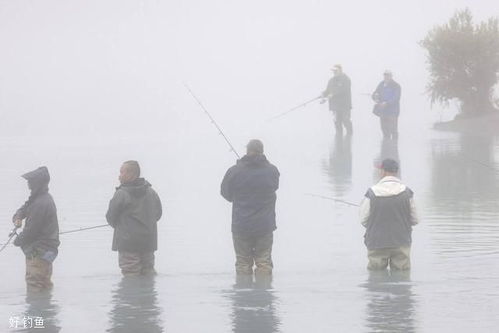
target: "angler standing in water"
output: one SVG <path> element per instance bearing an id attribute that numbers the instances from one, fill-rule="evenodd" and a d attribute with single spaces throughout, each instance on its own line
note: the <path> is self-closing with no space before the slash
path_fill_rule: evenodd
<path id="1" fill-rule="evenodd" d="M 399 166 L 395 160 L 385 158 L 381 165 L 382 174 L 379 182 L 368 190 L 360 208 L 360 216 L 361 224 L 367 229 L 364 238 L 368 253 L 368 270 L 385 270 L 389 265 L 391 270 L 410 270 L 410 249 L 412 241 L 412 227 L 418 223 L 417 215 L 413 197 L 413 192 L 397 178 Z"/>
<path id="2" fill-rule="evenodd" d="M 256 265 L 255 277 L 268 276 L 272 274 L 273 264 L 271 256 L 273 241 L 273 232 L 276 228 L 275 206 L 276 202 L 276 192 L 279 186 L 279 170 L 268 161 L 264 154 L 263 143 L 259 140 L 251 140 L 247 146 L 247 154 L 237 161 L 237 164 L 228 169 L 221 184 L 221 195 L 228 201 L 232 203 L 232 229 L 233 241 L 236 257 L 236 274 L 241 275 L 253 275 L 253 265 Z"/>
<path id="3" fill-rule="evenodd" d="M 401 88 L 399 84 L 393 80 L 393 75 L 391 71 L 387 70 L 384 73 L 384 79 L 378 85 L 371 97 L 376 103 L 372 112 L 380 118 L 380 124 L 384 139 L 391 139 L 395 140 L 398 139 L 398 120 L 400 109 Z"/>
<path id="4" fill-rule="evenodd" d="M 128 276 L 155 274 L 154 263 L 154 253 L 157 249 L 157 223 L 162 215 L 162 205 L 159 197 L 148 182 L 144 178 L 140 178 L 140 167 L 137 161 L 125 161 L 120 169 L 119 180 L 121 184 L 117 189 L 109 204 L 106 219 L 114 230 L 112 250 L 119 252 L 119 265 L 123 275 Z"/>
<path id="5" fill-rule="evenodd" d="M 341 65 L 335 65 L 332 69 L 334 76 L 329 81 L 325 90 L 322 94 L 322 98 L 328 98 L 329 104 L 329 109 L 333 112 L 336 132 L 337 135 L 343 135 L 343 127 L 345 127 L 348 135 L 351 135 L 353 130 L 352 126 L 351 117 L 352 102 L 351 99 L 351 83 L 350 79 L 343 71 Z"/>
<path id="6" fill-rule="evenodd" d="M 14 241 L 14 245 L 21 247 L 26 257 L 26 273 L 25 277 L 28 291 L 40 291 L 52 288 L 53 284 L 51 280 L 52 272 L 52 264 L 58 254 L 59 238 L 59 229 L 57 215 L 57 210 L 53 198 L 48 192 L 48 186 L 50 179 L 49 173 L 47 167 L 41 167 L 21 176 L 27 180 L 31 193 L 29 198 L 22 207 L 17 210 L 12 219 L 15 226 L 22 227 L 22 221 L 25 220 L 25 225 L 23 230 Z"/>

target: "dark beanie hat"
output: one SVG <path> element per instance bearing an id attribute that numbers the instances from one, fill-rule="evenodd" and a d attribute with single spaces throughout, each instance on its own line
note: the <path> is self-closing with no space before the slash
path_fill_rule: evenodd
<path id="1" fill-rule="evenodd" d="M 393 173 L 397 173 L 399 169 L 399 165 L 396 160 L 390 159 L 386 159 L 382 161 L 381 165 L 381 169 L 382 169 L 387 172 Z"/>
<path id="2" fill-rule="evenodd" d="M 250 140 L 246 147 L 248 152 L 253 152 L 261 154 L 263 154 L 264 150 L 263 144 L 260 140 L 256 139 L 251 139 L 253 140 Z"/>

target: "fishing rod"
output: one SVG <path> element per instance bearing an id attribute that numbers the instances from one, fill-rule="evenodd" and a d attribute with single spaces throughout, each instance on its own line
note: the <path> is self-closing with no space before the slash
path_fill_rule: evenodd
<path id="1" fill-rule="evenodd" d="M 279 114 L 268 119 L 269 121 L 272 120 L 279 118 L 297 109 L 304 107 L 313 102 L 319 99 L 323 98 L 322 95 L 320 95 L 303 103 L 292 108 L 286 111 Z"/>
<path id="2" fill-rule="evenodd" d="M 220 127 L 208 111 L 201 102 L 192 91 L 187 84 L 184 83 L 184 85 L 190 94 L 195 100 L 203 110 L 209 118 L 211 122 L 217 129 L 219 133 L 224 139 L 229 146 L 231 151 L 236 155 L 238 159 L 241 159 L 239 155 L 224 133 Z"/>
<path id="3" fill-rule="evenodd" d="M 316 197 L 333 201 L 338 202 L 355 207 L 359 207 L 361 205 L 339 199 L 322 195 L 314 194 L 310 193 L 306 193 L 306 195 L 314 197 Z"/>
<path id="4" fill-rule="evenodd" d="M 62 232 L 59 233 L 59 235 L 71 233 L 83 231 L 88 230 L 99 228 L 106 227 L 110 225 L 108 224 L 102 224 L 104 225 L 99 225 L 91 227 L 81 228 L 76 229 Z"/>
<path id="5" fill-rule="evenodd" d="M 488 169 L 491 171 L 497 172 L 497 169 L 494 167 L 488 164 L 474 159 L 466 155 L 462 156 L 459 156 L 461 159 L 470 161 L 471 162 L 472 162 Z"/>
<path id="6" fill-rule="evenodd" d="M 17 236 L 17 229 L 20 228 L 16 226 L 9 234 L 7 242 L 0 248 L 0 252 L 4 250 L 14 237 L 15 236 Z"/>
<path id="7" fill-rule="evenodd" d="M 105 227 L 107 227 L 110 225 L 108 224 L 102 224 L 104 225 L 99 225 L 91 227 L 84 228 L 80 228 L 72 230 L 61 232 L 60 231 L 59 235 L 65 234 L 78 232 L 88 230 Z M 9 237 L 6 243 L 2 245 L 1 249 L 0 247 L 0 252 L 4 250 L 8 245 L 14 237 L 18 235 L 17 233 L 17 229 L 19 229 L 19 227 L 15 227 L 9 234 Z"/>

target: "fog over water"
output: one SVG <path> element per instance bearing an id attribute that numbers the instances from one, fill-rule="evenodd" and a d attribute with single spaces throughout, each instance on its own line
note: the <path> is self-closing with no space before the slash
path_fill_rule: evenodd
<path id="1" fill-rule="evenodd" d="M 21 174 L 45 164 L 51 172 L 50 190 L 57 205 L 61 231 L 104 224 L 109 199 L 113 195 L 121 162 L 134 158 L 140 162 L 144 176 L 161 196 L 165 213 L 158 225 L 157 277 L 130 282 L 121 278 L 116 253 L 111 251 L 112 228 L 103 228 L 61 236 L 60 254 L 54 263 L 54 288 L 50 295 L 26 296 L 24 254 L 12 245 L 0 253 L 0 332 L 9 331 L 9 316 L 42 315 L 46 320 L 46 332 L 465 332 L 496 332 L 499 324 L 499 224 L 497 220 L 499 185 L 499 138 L 485 135 L 433 131 L 433 122 L 452 119 L 457 107 L 431 106 L 424 92 L 427 78 L 424 52 L 418 43 L 433 26 L 445 22 L 457 10 L 468 6 L 478 21 L 499 13 L 497 1 L 251 1 L 91 1 L 1 1 L 0 9 L 0 153 L 3 157 L 0 174 L 3 192 L 0 208 L 0 244 L 7 239 L 12 214 L 30 195 Z M 233 248 L 230 230 L 230 206 L 218 193 L 223 174 L 237 159 L 183 85 L 190 85 L 241 155 L 248 140 L 256 137 L 264 141 L 266 156 L 281 172 L 273 256 L 275 268 L 272 288 L 236 286 Z M 386 156 L 400 160 L 402 180 L 413 189 L 422 223 L 414 228 L 411 273 L 392 276 L 368 273 L 362 227 L 355 207 L 308 195 L 315 194 L 358 203 L 379 175 L 374 166 Z M 330 68 L 339 62 L 352 81 L 354 137 L 335 138 L 332 117 L 325 104 L 314 103 L 271 122 L 269 118 L 322 93 L 331 74 Z M 383 141 L 369 96 L 388 67 L 402 87 L 399 144 Z"/>

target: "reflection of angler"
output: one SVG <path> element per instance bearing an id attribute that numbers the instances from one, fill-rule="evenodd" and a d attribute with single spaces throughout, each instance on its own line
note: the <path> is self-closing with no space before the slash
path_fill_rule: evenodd
<path id="1" fill-rule="evenodd" d="M 185 83 L 184 85 L 190 94 L 195 100 L 207 115 L 211 121 L 211 122 L 217 129 L 219 133 L 224 139 L 229 146 L 231 151 L 236 155 L 238 159 L 241 159 L 239 155 L 220 127 L 208 111 L 201 102 L 192 91 Z"/>
<path id="2" fill-rule="evenodd" d="M 305 107 L 309 104 L 317 100 L 321 99 L 321 104 L 322 104 L 327 100 L 324 100 L 321 94 L 320 96 L 314 97 L 314 98 L 309 100 L 290 109 L 275 116 L 268 119 L 269 120 L 271 120 L 279 118 L 291 112 L 300 108 L 304 108 Z"/>
<path id="3" fill-rule="evenodd" d="M 413 296 L 410 275 L 408 272 L 394 272 L 390 273 L 386 271 L 370 271 L 368 279 L 364 285 L 368 294 L 366 313 L 367 325 L 368 331 L 379 332 L 415 332 L 414 314 L 416 306 L 416 302 Z"/>
<path id="4" fill-rule="evenodd" d="M 165 332 L 165 328 L 161 318 L 162 311 L 158 304 L 158 297 L 154 277 L 150 276 L 145 278 L 123 277 L 112 294 L 112 302 L 113 306 L 109 313 L 108 317 L 112 326 L 106 331 L 112 333 L 137 333 L 135 332 L 148 333 Z"/>
<path id="5" fill-rule="evenodd" d="M 276 312 L 276 297 L 271 290 L 256 288 L 240 290 L 236 289 L 231 295 L 233 312 L 232 313 L 232 329 L 233 333 L 242 332 L 272 333 L 280 331 L 281 321 Z"/>

